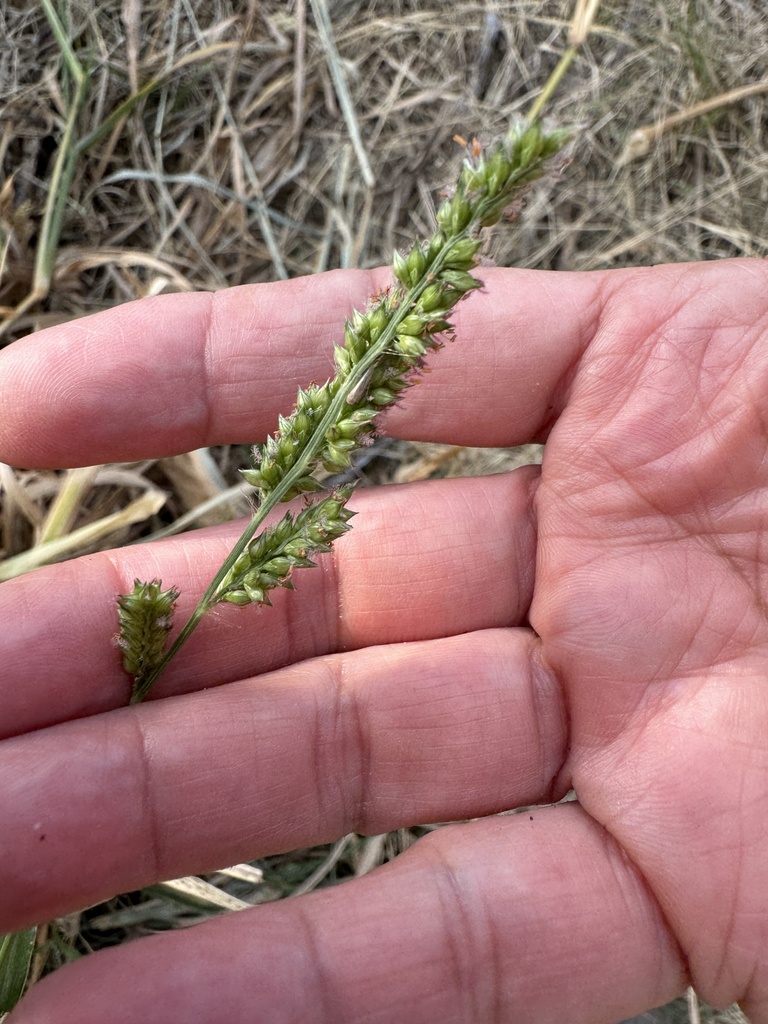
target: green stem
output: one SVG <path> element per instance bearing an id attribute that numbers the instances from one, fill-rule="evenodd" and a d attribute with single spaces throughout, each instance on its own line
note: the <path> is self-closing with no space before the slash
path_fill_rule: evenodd
<path id="1" fill-rule="evenodd" d="M 75 143 L 75 134 L 77 119 L 88 91 L 88 76 L 74 53 L 51 0 L 40 0 L 42 6 L 61 51 L 63 59 L 75 83 L 75 94 L 69 107 L 63 136 L 58 151 L 49 185 L 48 192 L 36 255 L 33 286 L 35 292 L 43 289 L 47 292 L 51 279 L 63 214 L 77 162 L 77 149 Z"/>
<path id="2" fill-rule="evenodd" d="M 527 120 L 532 123 L 539 117 L 557 89 L 563 77 L 570 66 L 577 53 L 577 46 L 571 45 L 566 49 L 527 115 Z"/>
<path id="3" fill-rule="evenodd" d="M 85 77 L 85 73 L 72 48 L 66 32 L 62 24 L 52 0 L 40 0 L 40 4 L 48 21 L 69 71 L 72 76 L 78 84 Z"/>
<path id="4" fill-rule="evenodd" d="M 170 77 L 170 72 L 150 80 L 120 103 L 99 125 L 77 142 L 76 149 L 76 155 L 81 156 L 93 145 L 104 137 L 123 119 L 129 116 L 137 105 Z"/>
<path id="5" fill-rule="evenodd" d="M 73 51 L 60 20 L 51 0 L 39 0 L 61 51 L 64 63 L 75 83 L 75 92 L 68 109 L 63 136 L 57 152 L 49 185 L 36 250 L 32 286 L 30 292 L 0 324 L 0 337 L 7 333 L 11 327 L 27 310 L 46 297 L 49 291 L 58 247 L 64 211 L 77 164 L 79 150 L 75 141 L 76 123 L 88 92 L 89 78 Z"/>

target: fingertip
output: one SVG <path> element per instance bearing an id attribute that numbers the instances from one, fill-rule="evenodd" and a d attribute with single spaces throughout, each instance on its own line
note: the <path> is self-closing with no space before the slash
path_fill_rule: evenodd
<path id="1" fill-rule="evenodd" d="M 155 296 L 120 306 L 29 335 L 0 352 L 0 462 L 30 468 L 92 465 L 137 457 L 135 434 L 145 443 L 152 437 L 156 457 L 191 448 L 204 435 L 208 417 L 203 368 L 212 296 L 202 293 Z"/>

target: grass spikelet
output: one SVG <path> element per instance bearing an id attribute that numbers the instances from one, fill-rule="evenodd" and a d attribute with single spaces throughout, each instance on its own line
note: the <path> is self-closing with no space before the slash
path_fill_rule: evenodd
<path id="1" fill-rule="evenodd" d="M 116 642 L 118 647 L 123 651 L 123 667 L 134 679 L 131 703 L 138 703 L 146 693 L 146 681 L 162 660 L 168 633 L 171 628 L 175 606 L 179 593 L 174 587 L 162 592 L 160 580 L 144 583 L 136 579 L 131 594 L 119 596 L 117 600 L 120 629 Z"/>

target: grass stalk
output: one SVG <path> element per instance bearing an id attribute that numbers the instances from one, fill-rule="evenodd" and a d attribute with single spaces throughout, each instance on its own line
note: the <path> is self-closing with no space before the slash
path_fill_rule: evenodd
<path id="1" fill-rule="evenodd" d="M 624 149 L 619 159 L 619 167 L 648 155 L 653 144 L 671 129 L 676 128 L 694 119 L 750 97 L 768 92 L 768 77 L 757 82 L 739 87 L 692 105 L 682 110 L 661 119 L 654 123 L 635 130 L 630 134 Z"/>
<path id="2" fill-rule="evenodd" d="M 446 255 L 445 250 L 429 270 L 409 292 L 400 310 L 378 342 L 358 364 L 356 371 L 350 375 L 345 385 L 339 389 L 328 409 L 307 443 L 302 454 L 275 489 L 263 499 L 256 513 L 204 592 L 192 614 L 162 659 L 134 694 L 130 703 L 141 702 L 169 663 L 186 643 L 204 616 L 216 602 L 218 589 L 272 511 L 295 489 L 298 481 L 305 477 L 319 450 L 325 442 L 326 434 L 339 419 L 349 395 L 364 379 L 369 370 L 392 342 L 399 324 L 406 316 L 444 261 Z"/>
<path id="3" fill-rule="evenodd" d="M 276 586 L 292 587 L 292 569 L 313 566 L 310 554 L 330 550 L 330 543 L 348 529 L 345 505 L 351 491 L 339 491 L 307 508 L 294 520 L 289 513 L 280 523 L 253 540 L 277 504 L 321 488 L 312 475 L 320 463 L 332 471 L 349 466 L 349 452 L 370 440 L 376 415 L 414 382 L 411 375 L 420 370 L 425 352 L 440 347 L 440 335 L 452 328 L 445 316 L 466 293 L 480 285 L 468 272 L 475 265 L 480 244 L 478 231 L 493 224 L 545 171 L 566 140 L 567 132 L 543 133 L 536 122 L 515 129 L 485 155 L 476 141 L 466 147 L 468 153 L 454 194 L 445 200 L 437 213 L 438 231 L 429 241 L 415 244 L 406 258 L 396 253 L 394 267 L 395 286 L 364 314 L 359 312 L 347 323 L 344 347 L 335 347 L 336 376 L 321 387 L 299 392 L 292 417 L 280 419 L 279 431 L 259 451 L 255 469 L 243 471 L 247 481 L 260 488 L 260 507 L 204 592 L 192 614 L 166 652 L 158 655 L 162 630 L 169 629 L 175 588 L 161 593 L 159 580 L 149 584 L 136 582 L 133 594 L 120 597 L 121 642 L 126 669 L 135 676 L 131 704 L 143 700 L 171 660 L 177 655 L 211 607 L 223 600 L 236 604 L 269 603 L 267 591 Z M 153 625 L 150 604 L 158 601 L 157 616 Z"/>
<path id="4" fill-rule="evenodd" d="M 75 93 L 69 105 L 63 135 L 59 145 L 50 180 L 36 252 L 31 291 L 0 325 L 0 339 L 25 312 L 48 294 L 54 267 L 64 209 L 67 201 L 77 162 L 77 156 L 75 135 L 78 117 L 88 92 L 88 76 L 72 49 L 65 31 L 51 0 L 39 0 L 61 51 L 64 63 L 75 84 Z"/>
<path id="5" fill-rule="evenodd" d="M 372 189 L 375 183 L 375 177 L 363 143 L 353 101 L 351 97 L 345 71 L 335 41 L 332 23 L 326 0 L 309 0 L 314 14 L 320 42 L 326 56 L 327 63 L 342 112 L 359 165 L 363 181 L 368 189 Z"/>
<path id="6" fill-rule="evenodd" d="M 601 0 L 576 0 L 575 10 L 569 27 L 568 46 L 544 85 L 539 95 L 532 105 L 527 116 L 530 121 L 535 121 L 547 107 L 580 49 L 587 39 L 598 10 Z"/>

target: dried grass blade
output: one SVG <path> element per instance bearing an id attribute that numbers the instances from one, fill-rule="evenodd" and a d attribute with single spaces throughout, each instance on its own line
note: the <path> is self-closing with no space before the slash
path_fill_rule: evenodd
<path id="1" fill-rule="evenodd" d="M 69 556 L 80 549 L 99 542 L 114 533 L 136 523 L 145 521 L 160 510 L 166 502 L 166 496 L 163 492 L 153 489 L 138 498 L 122 510 L 78 529 L 64 536 L 40 545 L 28 551 L 0 562 L 0 582 L 19 576 L 34 569 Z"/>
<path id="2" fill-rule="evenodd" d="M 351 96 L 341 58 L 336 45 L 332 24 L 326 0 L 310 0 L 315 17 L 320 42 L 325 54 L 327 64 L 332 78 L 339 103 L 361 171 L 365 185 L 371 190 L 375 183 L 375 177 L 362 141 L 354 103 Z"/>
<path id="3" fill-rule="evenodd" d="M 51 505 L 41 528 L 37 541 L 37 546 L 50 542 L 70 532 L 83 500 L 91 488 L 99 471 L 99 466 L 69 469 L 64 476 L 58 493 Z"/>
<path id="4" fill-rule="evenodd" d="M 250 904 L 230 894 L 197 876 L 189 876 L 156 884 L 145 891 L 164 896 L 184 905 L 201 910 L 220 912 L 221 911 L 237 911 L 252 908 Z"/>

